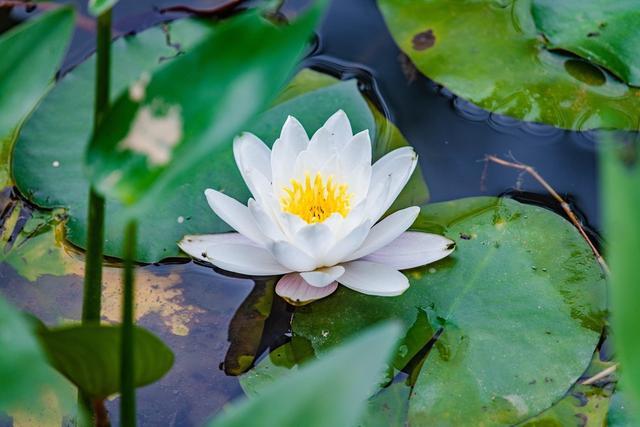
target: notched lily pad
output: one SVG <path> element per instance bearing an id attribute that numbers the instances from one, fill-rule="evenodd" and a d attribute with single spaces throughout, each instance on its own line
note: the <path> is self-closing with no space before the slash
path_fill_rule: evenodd
<path id="1" fill-rule="evenodd" d="M 544 35 L 549 48 L 566 50 L 604 67 L 630 85 L 640 86 L 640 6 L 636 0 L 532 0 L 532 13 L 537 28 Z"/>
<path id="2" fill-rule="evenodd" d="M 14 148 L 12 169 L 16 184 L 24 196 L 42 208 L 68 208 L 67 239 L 79 247 L 84 247 L 87 233 L 86 212 L 89 185 L 83 166 L 83 154 L 91 132 L 92 88 L 95 64 L 93 57 L 65 76 L 43 101 L 24 126 Z M 179 190 L 166 199 L 157 200 L 157 207 L 139 222 L 138 261 L 153 262 L 182 255 L 176 244 L 185 234 L 204 234 L 230 231 L 229 227 L 212 213 L 203 195 L 205 188 L 214 188 L 242 201 L 247 201 L 250 195 L 236 167 L 230 144 L 223 154 L 197 168 L 178 186 Z M 348 114 L 355 132 L 370 128 L 375 144 L 374 158 L 407 143 L 398 130 L 367 103 L 359 91 L 355 80 L 342 82 L 306 69 L 296 77 L 271 109 L 267 110 L 249 130 L 270 144 L 274 142 L 288 114 L 296 116 L 310 133 L 319 128 L 329 116 L 340 108 Z M 113 46 L 113 72 L 112 95 L 116 95 L 131 82 L 139 79 L 143 72 L 156 67 L 176 51 L 166 44 L 166 34 L 158 27 L 133 36 L 116 41 Z M 113 214 L 123 207 L 113 200 L 106 200 L 105 254 L 121 258 L 123 219 Z M 173 42 L 179 42 L 182 50 L 187 50 L 205 35 L 206 24 L 193 21 L 179 21 L 168 27 Z M 392 209 L 424 203 L 428 197 L 428 190 L 418 170 Z"/>
<path id="3" fill-rule="evenodd" d="M 603 274 L 589 247 L 570 223 L 552 212 L 508 199 L 472 198 L 425 206 L 414 226 L 416 230 L 443 233 L 457 243 L 457 250 L 448 258 L 422 268 L 406 271 L 412 285 L 403 296 L 391 298 L 365 296 L 342 287 L 332 296 L 296 311 L 292 325 L 294 335 L 309 340 L 317 353 L 322 353 L 372 324 L 391 318 L 401 318 L 405 327 L 405 337 L 394 360 L 395 369 L 408 369 L 407 364 L 419 354 L 426 355 L 423 363 L 417 363 L 418 374 L 410 401 L 409 422 L 415 426 L 439 424 L 460 425 L 513 425 L 545 410 L 562 397 L 588 366 L 602 331 L 606 297 L 606 285 Z"/>
<path id="4" fill-rule="evenodd" d="M 541 122 L 567 129 L 580 130 L 607 128 L 637 130 L 640 124 L 637 112 L 640 107 L 640 90 L 628 86 L 612 75 L 583 60 L 579 70 L 570 70 L 576 66 L 576 57 L 549 50 L 540 36 L 531 13 L 532 0 L 458 0 L 377 0 L 391 34 L 400 48 L 413 62 L 422 73 L 453 92 L 487 110 L 515 117 L 526 121 Z M 630 66 L 640 57 L 637 53 L 638 41 L 617 41 L 620 45 L 619 50 Z M 582 7 L 584 1 L 554 1 L 554 9 L 563 8 L 569 13 L 569 8 Z M 594 37 L 587 37 L 590 51 L 596 52 Z M 589 4 L 599 3 L 608 4 L 616 1 L 590 0 Z M 620 34 L 625 28 L 613 29 L 608 25 L 606 30 Z M 636 49 L 631 63 L 627 49 Z M 635 23 L 634 13 L 623 18 Z M 634 0 L 628 0 L 619 3 L 630 5 Z M 606 60 L 613 60 L 614 55 L 608 55 Z M 567 43 L 558 46 L 570 47 Z M 594 61 L 609 67 L 601 61 Z"/>

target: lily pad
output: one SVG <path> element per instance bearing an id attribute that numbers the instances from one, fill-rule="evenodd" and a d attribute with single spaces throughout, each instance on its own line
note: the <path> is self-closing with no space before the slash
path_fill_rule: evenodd
<path id="1" fill-rule="evenodd" d="M 638 129 L 640 123 L 637 113 L 640 108 L 640 90 L 630 87 L 611 75 L 583 60 L 548 50 L 536 29 L 531 12 L 531 0 L 458 0 L 377 0 L 390 32 L 402 51 L 407 54 L 421 72 L 458 95 L 487 110 L 528 121 L 541 122 L 567 129 L 582 130 L 597 128 Z"/>
<path id="2" fill-rule="evenodd" d="M 406 336 L 399 348 L 394 362 L 395 368 L 402 369 L 418 354 L 426 354 L 416 381 L 410 401 L 409 418 L 411 425 L 513 425 L 543 411 L 561 398 L 588 366 L 602 331 L 606 297 L 606 281 L 590 249 L 572 225 L 561 217 L 545 209 L 520 203 L 510 199 L 488 198 L 471 198 L 425 206 L 413 227 L 415 230 L 442 233 L 456 241 L 457 249 L 450 257 L 427 267 L 406 271 L 412 285 L 402 296 L 391 298 L 366 296 L 341 287 L 334 295 L 296 311 L 292 325 L 295 336 L 309 340 L 316 352 L 321 353 L 370 325 L 391 318 L 403 320 Z"/>
<path id="3" fill-rule="evenodd" d="M 640 7 L 637 0 L 533 0 L 532 12 L 536 26 L 544 35 L 550 48 L 566 50 L 604 67 L 630 85 L 640 86 L 640 57 L 638 47 L 640 43 Z"/>
<path id="4" fill-rule="evenodd" d="M 87 233 L 86 214 L 88 183 L 83 167 L 83 154 L 91 132 L 92 85 L 95 64 L 93 57 L 65 76 L 44 100 L 24 126 L 13 152 L 13 175 L 19 190 L 33 203 L 44 208 L 68 208 L 67 239 L 79 247 L 84 247 Z M 171 197 L 157 201 L 157 207 L 139 222 L 138 261 L 155 262 L 165 258 L 182 256 L 176 244 L 184 235 L 222 232 L 229 231 L 228 226 L 211 212 L 203 195 L 205 188 L 219 189 L 239 200 L 248 200 L 249 193 L 235 165 L 231 148 L 211 161 L 210 167 L 194 169 L 192 174 Z M 304 71 L 292 83 L 296 90 L 289 99 L 283 98 L 248 129 L 270 144 L 275 140 L 288 114 L 296 116 L 310 133 L 319 128 L 330 115 L 341 108 L 348 114 L 355 131 L 370 129 L 376 141 L 376 158 L 393 148 L 408 144 L 394 126 L 372 111 L 358 90 L 355 80 L 341 82 L 311 71 Z M 113 75 L 112 92 L 114 96 L 147 69 L 153 68 L 177 52 L 165 44 L 167 34 L 186 51 L 205 34 L 206 25 L 195 21 L 180 21 L 165 29 L 155 28 L 134 36 L 118 40 L 113 46 Z M 114 215 L 122 206 L 108 198 L 105 235 L 105 255 L 121 257 L 123 222 Z M 406 203 L 421 204 L 428 198 L 427 189 L 418 170 L 400 198 Z"/>

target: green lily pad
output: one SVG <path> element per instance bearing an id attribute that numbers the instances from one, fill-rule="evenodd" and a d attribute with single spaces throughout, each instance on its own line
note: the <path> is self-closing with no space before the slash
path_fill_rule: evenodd
<path id="1" fill-rule="evenodd" d="M 422 73 L 464 98 L 487 110 L 529 121 L 542 122 L 566 129 L 583 130 L 597 128 L 609 128 L 637 130 L 640 124 L 637 113 L 640 108 L 640 90 L 632 88 L 587 62 L 548 50 L 536 30 L 531 13 L 531 0 L 377 0 L 390 32 L 402 51 L 408 56 Z"/>
<path id="2" fill-rule="evenodd" d="M 640 43 L 640 7 L 637 0 L 533 0 L 532 13 L 536 26 L 544 35 L 550 48 L 566 50 L 604 67 L 630 85 L 640 86 L 640 57 L 638 47 Z"/>
<path id="3" fill-rule="evenodd" d="M 83 153 L 91 132 L 92 84 L 95 66 L 93 57 L 68 74 L 44 100 L 24 126 L 13 152 L 13 174 L 19 190 L 33 203 L 44 208 L 68 208 L 67 240 L 83 248 L 86 240 L 86 208 L 88 185 L 83 169 Z M 221 189 L 238 200 L 248 200 L 249 193 L 238 171 L 230 148 L 210 163 L 210 167 L 200 167 L 179 186 L 180 191 L 165 199 L 157 200 L 157 207 L 139 222 L 138 261 L 153 262 L 170 257 L 182 256 L 176 244 L 184 235 L 222 232 L 229 231 L 229 227 L 212 213 L 203 195 L 205 188 Z M 288 114 L 296 116 L 310 133 L 319 128 L 330 115 L 341 108 L 348 114 L 355 132 L 369 128 L 376 144 L 376 158 L 393 148 L 408 144 L 397 129 L 368 106 L 353 80 L 342 82 L 311 71 L 303 71 L 293 80 L 289 98 L 282 98 L 249 129 L 270 145 L 276 138 Z M 137 78 L 143 70 L 156 66 L 161 59 L 177 53 L 165 44 L 165 32 L 156 27 L 135 36 L 119 40 L 113 44 L 113 96 Z M 108 198 L 105 237 L 105 254 L 121 258 L 123 222 L 113 215 L 123 206 Z M 184 51 L 201 38 L 205 31 L 204 24 L 192 21 L 179 21 L 166 30 Z M 418 170 L 399 198 L 401 203 L 420 204 L 426 201 L 429 193 Z"/>
<path id="4" fill-rule="evenodd" d="M 411 425 L 510 425 L 524 420 L 546 409 L 563 396 L 589 364 L 602 330 L 606 296 L 606 284 L 603 274 L 590 249 L 572 225 L 561 217 L 547 210 L 508 199 L 488 198 L 472 198 L 425 206 L 413 227 L 417 230 L 442 233 L 456 242 L 457 250 L 446 259 L 422 268 L 406 271 L 412 285 L 402 296 L 390 298 L 366 296 L 342 287 L 330 297 L 296 310 L 292 325 L 294 335 L 309 340 L 315 351 L 321 353 L 370 325 L 391 318 L 403 320 L 406 335 L 398 350 L 394 362 L 395 368 L 402 369 L 421 352 L 432 338 L 436 338 L 418 374 L 410 401 L 409 418 Z"/>

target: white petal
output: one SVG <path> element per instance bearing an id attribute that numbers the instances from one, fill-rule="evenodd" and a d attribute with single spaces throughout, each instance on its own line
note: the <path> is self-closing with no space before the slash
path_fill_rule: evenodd
<path id="1" fill-rule="evenodd" d="M 289 271 L 313 271 L 318 265 L 316 259 L 311 256 L 287 241 L 278 241 L 273 244 L 271 248 L 271 252 L 278 262 L 291 270 Z"/>
<path id="2" fill-rule="evenodd" d="M 274 221 L 273 216 L 269 215 L 265 209 L 261 204 L 253 199 L 248 200 L 248 208 L 255 221 L 255 223 L 262 234 L 268 239 L 272 241 L 284 240 L 285 236 L 278 222 Z"/>
<path id="3" fill-rule="evenodd" d="M 251 173 L 255 174 L 258 173 L 264 176 L 267 180 L 271 181 L 271 152 L 267 146 L 257 137 L 250 133 L 246 132 L 235 138 L 233 145 L 234 158 L 244 180 L 248 184 L 250 191 L 256 196 L 247 175 Z"/>
<path id="4" fill-rule="evenodd" d="M 402 294 L 409 286 L 409 282 L 405 275 L 394 269 L 386 265 L 365 261 L 355 261 L 344 264 L 345 272 L 339 280 L 339 283 L 354 290 L 368 295 L 387 296 L 396 296 Z"/>
<path id="5" fill-rule="evenodd" d="M 379 185 L 385 185 L 386 178 L 391 176 L 391 181 L 389 190 L 382 202 L 371 206 L 371 210 L 370 218 L 375 222 L 383 215 L 395 200 L 410 178 L 417 165 L 417 155 L 411 147 L 404 147 L 395 150 L 388 154 L 378 161 L 372 167 L 372 173 L 370 191 L 374 190 Z"/>
<path id="6" fill-rule="evenodd" d="M 331 266 L 339 263 L 345 260 L 363 244 L 371 228 L 371 223 L 367 221 L 355 227 L 355 228 L 341 239 L 337 241 L 335 245 L 328 251 L 322 260 L 322 264 Z"/>
<path id="7" fill-rule="evenodd" d="M 339 265 L 336 266 L 320 268 L 316 270 L 309 272 L 301 272 L 300 274 L 309 285 L 316 287 L 323 287 L 327 286 L 341 277 L 345 273 L 345 268 Z"/>
<path id="8" fill-rule="evenodd" d="M 303 127 L 298 120 L 290 115 L 283 126 L 280 137 L 273 145 L 271 156 L 271 162 L 274 192 L 278 196 L 283 187 L 288 185 L 292 175 L 292 169 L 300 153 L 308 148 L 309 139 Z"/>
<path id="9" fill-rule="evenodd" d="M 331 135 L 327 129 L 322 127 L 315 132 L 310 141 L 307 150 L 301 152 L 296 160 L 295 166 L 293 170 L 293 177 L 299 180 L 303 179 L 307 173 L 313 176 L 322 169 L 330 160 L 335 159 L 337 152 L 331 141 Z"/>
<path id="10" fill-rule="evenodd" d="M 264 248 L 249 244 L 231 243 L 222 243 L 209 246 L 205 249 L 206 260 L 218 267 L 225 270 L 242 274 L 259 276 L 284 274 L 293 271 L 278 263 L 271 253 Z"/>
<path id="11" fill-rule="evenodd" d="M 348 260 L 358 259 L 367 255 L 389 244 L 409 228 L 413 224 L 421 209 L 415 206 L 400 210 L 390 215 L 372 227 L 367 237 L 360 248 L 348 257 Z"/>
<path id="12" fill-rule="evenodd" d="M 320 258 L 334 245 L 335 241 L 333 233 L 328 225 L 324 223 L 317 223 L 315 224 L 308 224 L 299 229 L 296 233 L 294 239 L 295 245 L 307 253 L 313 255 L 316 259 Z"/>
<path id="13" fill-rule="evenodd" d="M 372 150 L 368 129 L 355 135 L 346 145 L 339 155 L 339 167 L 341 175 L 344 176 L 349 187 L 349 192 L 354 195 L 353 203 L 356 204 L 366 197 L 370 183 L 372 169 L 371 162 Z"/>
<path id="14" fill-rule="evenodd" d="M 206 189 L 205 194 L 209 205 L 216 214 L 226 223 L 234 229 L 256 243 L 263 244 L 265 241 L 265 237 L 260 231 L 256 225 L 252 215 L 247 207 L 236 200 L 218 191 L 211 189 Z"/>
<path id="15" fill-rule="evenodd" d="M 206 255 L 206 249 L 213 245 L 227 243 L 236 243 L 250 245 L 256 245 L 253 242 L 244 236 L 238 233 L 219 233 L 221 234 L 199 235 L 186 235 L 178 244 L 182 251 L 183 251 L 192 257 L 204 261 L 208 261 Z"/>
<path id="16" fill-rule="evenodd" d="M 329 118 L 322 127 L 328 131 L 331 136 L 332 143 L 335 147 L 340 148 L 344 146 L 349 141 L 353 135 L 351 126 L 348 118 L 346 114 L 343 110 L 339 110 Z"/>
<path id="17" fill-rule="evenodd" d="M 303 278 L 298 273 L 292 273 L 284 276 L 279 280 L 276 286 L 276 293 L 293 305 L 303 305 L 330 295 L 336 290 L 338 285 L 337 282 L 330 283 L 328 286 L 322 287 L 314 287 L 307 284 Z"/>
<path id="18" fill-rule="evenodd" d="M 409 231 L 402 234 L 396 239 L 382 248 L 361 259 L 364 260 L 387 265 L 395 269 L 402 270 L 422 266 L 439 260 L 449 255 L 455 248 L 455 243 L 443 236 L 435 234 L 419 232 Z"/>

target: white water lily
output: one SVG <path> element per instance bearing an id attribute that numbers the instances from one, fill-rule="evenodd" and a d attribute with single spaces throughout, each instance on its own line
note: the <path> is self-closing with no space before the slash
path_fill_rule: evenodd
<path id="1" fill-rule="evenodd" d="M 409 286 L 408 279 L 399 270 L 425 265 L 445 257 L 453 251 L 454 243 L 443 236 L 408 230 L 421 210 L 415 206 L 400 210 L 379 221 L 409 180 L 417 164 L 417 155 L 411 147 L 398 148 L 371 165 L 372 147 L 368 130 L 353 135 L 349 120 L 343 111 L 338 111 L 309 139 L 302 125 L 294 118 L 289 116 L 271 150 L 253 134 L 245 133 L 235 139 L 233 149 L 236 163 L 253 197 L 246 206 L 221 192 L 207 188 L 205 195 L 212 210 L 238 233 L 185 236 L 179 245 L 187 254 L 228 271 L 255 276 L 284 275 L 277 284 L 276 293 L 293 304 L 303 304 L 329 295 L 337 289 L 338 283 L 362 293 L 380 296 L 395 296 L 403 293 Z"/>

